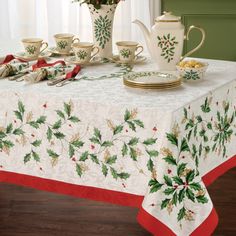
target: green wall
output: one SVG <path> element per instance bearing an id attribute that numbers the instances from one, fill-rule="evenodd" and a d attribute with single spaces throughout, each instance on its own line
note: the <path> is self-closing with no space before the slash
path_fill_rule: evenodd
<path id="1" fill-rule="evenodd" d="M 206 40 L 204 46 L 197 52 L 193 54 L 194 57 L 198 57 L 216 59 L 229 60 L 236 61 L 236 0 L 162 0 L 162 11 L 170 11 L 177 15 L 181 15 L 182 17 L 183 24 L 187 27 L 194 25 L 202 27 L 206 32 Z M 193 31 L 190 35 L 190 40 L 185 44 L 184 49 L 184 53 L 191 50 L 194 47 L 200 42 L 201 36 L 198 31 Z"/>

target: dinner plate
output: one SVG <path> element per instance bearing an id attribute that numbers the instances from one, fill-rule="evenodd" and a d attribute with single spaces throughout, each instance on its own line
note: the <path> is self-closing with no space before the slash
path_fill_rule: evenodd
<path id="1" fill-rule="evenodd" d="M 181 78 L 177 77 L 176 76 L 172 74 L 159 72 L 155 71 L 146 71 L 142 72 L 133 72 L 129 73 L 123 77 L 124 81 L 136 85 L 148 85 L 153 86 L 158 85 L 171 85 L 176 83 L 181 82 Z"/>
<path id="2" fill-rule="evenodd" d="M 160 85 L 162 84 L 159 85 L 155 84 L 157 85 L 152 85 L 144 84 L 146 85 L 141 84 L 137 84 L 131 83 L 127 81 L 124 81 L 125 84 L 128 84 L 141 87 L 161 87 L 162 88 L 169 87 L 181 84 L 181 82 L 177 82 L 172 84 L 166 84 Z"/>
<path id="3" fill-rule="evenodd" d="M 176 85 L 166 86 L 160 86 L 162 87 L 158 86 L 145 86 L 135 85 L 127 83 L 124 82 L 124 85 L 132 88 L 147 89 L 152 89 L 161 90 L 172 89 L 177 88 L 181 86 L 181 83 L 175 84 Z"/>
<path id="4" fill-rule="evenodd" d="M 133 72 L 128 74 L 123 77 L 123 83 L 127 86 L 136 88 L 153 89 L 169 89 L 179 87 L 181 84 L 181 79 L 177 77 L 174 75 L 167 73 L 163 73 L 155 71 L 145 71 L 143 72 Z"/>

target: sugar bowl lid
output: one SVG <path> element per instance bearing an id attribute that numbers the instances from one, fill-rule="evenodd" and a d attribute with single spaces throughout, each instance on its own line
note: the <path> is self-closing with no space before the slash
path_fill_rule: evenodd
<path id="1" fill-rule="evenodd" d="M 179 22 L 181 21 L 181 17 L 180 16 L 176 16 L 171 13 L 173 12 L 164 12 L 164 14 L 158 17 L 157 17 L 155 21 L 158 22 Z"/>

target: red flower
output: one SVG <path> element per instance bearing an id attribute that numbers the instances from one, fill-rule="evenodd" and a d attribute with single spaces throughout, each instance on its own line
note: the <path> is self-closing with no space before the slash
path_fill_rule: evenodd
<path id="1" fill-rule="evenodd" d="M 128 132 L 127 128 L 126 130 L 125 130 L 127 134 Z"/>
<path id="2" fill-rule="evenodd" d="M 168 174 L 171 174 L 172 170 L 168 169 Z"/>
<path id="3" fill-rule="evenodd" d="M 91 148 L 92 150 L 96 148 L 95 147 L 94 145 L 91 145 Z"/>
<path id="4" fill-rule="evenodd" d="M 155 128 L 154 126 L 153 131 L 156 132 L 157 130 L 156 126 Z"/>
<path id="5" fill-rule="evenodd" d="M 46 103 L 42 106 L 45 108 L 47 108 L 47 104 Z"/>
<path id="6" fill-rule="evenodd" d="M 75 156 L 74 158 L 73 156 L 72 161 L 74 161 L 75 163 L 76 159 Z"/>
<path id="7" fill-rule="evenodd" d="M 1 166 L 0 164 L 0 168 L 3 168 L 2 164 Z"/>
<path id="8" fill-rule="evenodd" d="M 41 166 L 40 169 L 41 172 L 43 170 Z"/>
<path id="9" fill-rule="evenodd" d="M 122 185 L 125 189 L 126 187 L 126 186 L 123 182 Z"/>
<path id="10" fill-rule="evenodd" d="M 35 137 L 35 135 L 33 134 L 30 135 L 33 137 Z"/>

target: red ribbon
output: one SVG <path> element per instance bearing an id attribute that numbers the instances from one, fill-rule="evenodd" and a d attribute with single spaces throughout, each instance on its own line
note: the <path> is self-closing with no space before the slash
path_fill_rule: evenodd
<path id="1" fill-rule="evenodd" d="M 81 68 L 81 67 L 82 66 L 79 65 L 75 66 L 75 67 L 72 71 L 67 73 L 65 79 L 68 79 L 76 77 L 76 75 L 80 72 Z"/>
<path id="2" fill-rule="evenodd" d="M 32 68 L 34 70 L 45 67 L 50 67 L 55 65 L 60 64 L 64 66 L 67 64 L 62 60 L 57 61 L 53 63 L 48 63 L 43 59 L 39 59 L 36 64 L 33 65 Z M 73 78 L 80 72 L 81 68 L 81 66 L 77 65 L 77 67 L 76 65 L 72 71 L 67 73 L 65 77 L 65 79 L 68 79 Z"/>
<path id="3" fill-rule="evenodd" d="M 17 58 L 14 57 L 14 56 L 10 54 L 9 55 L 8 54 L 0 64 L 1 65 L 7 64 L 8 63 Z M 24 62 L 25 64 L 26 61 L 20 59 L 16 59 L 19 60 L 20 62 Z"/>
<path id="4" fill-rule="evenodd" d="M 50 67 L 55 65 L 60 64 L 64 66 L 67 64 L 62 60 L 57 61 L 53 63 L 48 63 L 43 59 L 39 59 L 36 64 L 33 65 L 32 68 L 34 70 L 44 67 Z"/>

